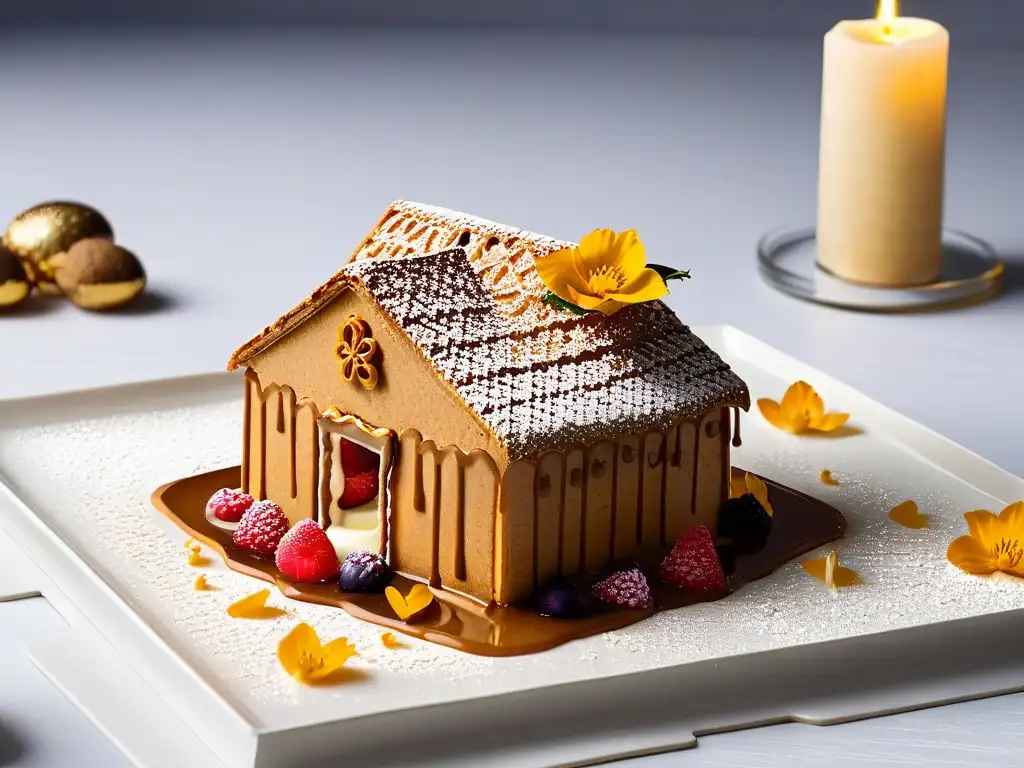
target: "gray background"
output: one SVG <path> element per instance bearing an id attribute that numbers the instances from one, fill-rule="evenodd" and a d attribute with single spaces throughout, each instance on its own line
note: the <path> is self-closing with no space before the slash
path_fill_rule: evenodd
<path id="1" fill-rule="evenodd" d="M 946 202 L 948 223 L 991 240 L 1008 261 L 1007 292 L 989 305 L 941 315 L 886 317 L 839 312 L 789 300 L 762 286 L 753 265 L 753 246 L 765 230 L 814 220 L 821 35 L 838 19 L 870 15 L 874 4 L 857 0 L 513 3 L 432 2 L 78 2 L 0 3 L 0 219 L 44 198 L 67 197 L 91 201 L 111 217 L 121 242 L 141 255 L 152 279 L 147 299 L 127 312 L 97 317 L 39 299 L 15 315 L 0 316 L 0 399 L 220 369 L 235 347 L 300 299 L 337 267 L 393 198 L 407 196 L 570 239 L 597 226 L 637 227 L 657 260 L 690 268 L 695 279 L 674 291 L 669 302 L 688 324 L 730 323 L 844 381 L 1018 474 L 1024 474 L 1021 331 L 1024 316 L 1024 57 L 1020 0 L 922 0 L 904 7 L 944 22 L 953 33 Z M 639 762 L 641 766 L 986 766 L 1024 763 L 1024 697 L 1015 696 L 834 728 L 783 726 L 707 738 L 696 751 Z M 23 644 L 65 631 L 52 609 L 39 599 L 0 605 L 0 766 L 117 766 L 120 759 L 100 735 L 29 666 Z"/>
<path id="2" fill-rule="evenodd" d="M 178 24 L 183 25 L 301 27 L 393 27 L 459 29 L 473 28 L 565 31 L 640 32 L 687 35 L 733 35 L 801 37 L 817 36 L 840 18 L 857 18 L 874 15 L 874 0 L 430 0 L 356 0 L 148 0 L 142 3 L 131 0 L 51 0 L 45 3 L 11 2 L 0 4 L 0 23 L 41 26 L 122 25 Z M 901 15 L 918 15 L 941 20 L 958 40 L 1010 44 L 1019 43 L 1024 5 L 1017 0 L 903 0 Z"/>

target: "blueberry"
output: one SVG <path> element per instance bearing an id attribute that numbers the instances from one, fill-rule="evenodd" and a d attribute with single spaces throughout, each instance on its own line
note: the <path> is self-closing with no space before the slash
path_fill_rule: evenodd
<path id="1" fill-rule="evenodd" d="M 349 592 L 370 593 L 383 592 L 395 577 L 395 572 L 380 555 L 367 551 L 357 551 L 346 557 L 341 566 L 339 580 L 341 590 Z"/>
<path id="2" fill-rule="evenodd" d="M 751 494 L 745 494 L 736 498 L 731 498 L 722 505 L 718 514 L 718 536 L 730 539 L 734 544 L 737 553 L 742 554 L 752 553 L 761 549 L 765 546 L 772 527 L 772 518 L 757 499 Z"/>
<path id="3" fill-rule="evenodd" d="M 574 619 L 583 618 L 591 614 L 595 607 L 595 600 L 588 590 L 584 590 L 577 584 L 563 576 L 555 576 L 536 592 L 534 602 L 537 612 L 541 615 L 546 617 L 564 619 Z"/>

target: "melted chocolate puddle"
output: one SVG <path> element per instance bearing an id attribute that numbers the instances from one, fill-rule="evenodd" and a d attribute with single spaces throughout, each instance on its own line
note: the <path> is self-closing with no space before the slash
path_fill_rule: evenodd
<path id="1" fill-rule="evenodd" d="M 237 467 L 198 475 L 165 485 L 155 492 L 152 499 L 155 506 L 192 537 L 220 553 L 232 570 L 275 584 L 287 598 L 341 608 L 358 618 L 402 633 L 470 653 L 488 656 L 514 656 L 546 650 L 567 642 L 631 625 L 658 612 L 724 597 L 748 583 L 764 577 L 793 558 L 842 537 L 847 523 L 839 511 L 827 504 L 763 478 L 769 487 L 774 511 L 773 529 L 765 548 L 751 555 L 738 555 L 725 592 L 714 594 L 695 594 L 651 584 L 656 607 L 648 610 L 608 609 L 585 619 L 547 619 L 526 608 L 487 606 L 441 589 L 432 589 L 437 600 L 424 617 L 411 625 L 397 619 L 383 595 L 364 595 L 340 592 L 336 582 L 321 584 L 292 583 L 280 577 L 272 559 L 261 558 L 234 546 L 230 533 L 211 525 L 205 517 L 205 506 L 210 496 L 221 487 L 238 487 L 241 470 Z M 414 582 L 398 575 L 393 585 L 406 594 Z M 743 477 L 743 471 L 733 467 L 733 475 Z"/>

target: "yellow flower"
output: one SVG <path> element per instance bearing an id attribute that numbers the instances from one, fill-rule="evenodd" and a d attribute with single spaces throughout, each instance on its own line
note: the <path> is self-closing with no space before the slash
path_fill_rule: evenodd
<path id="1" fill-rule="evenodd" d="M 350 315 L 338 330 L 338 342 L 336 346 L 335 353 L 339 360 L 342 378 L 349 383 L 357 379 L 365 389 L 373 389 L 378 381 L 378 372 L 372 361 L 379 348 L 378 342 L 371 337 L 371 329 L 366 321 L 355 315 Z"/>
<path id="2" fill-rule="evenodd" d="M 812 386 L 803 381 L 798 381 L 789 387 L 780 403 L 769 399 L 758 399 L 758 406 L 765 419 L 775 427 L 793 434 L 797 434 L 808 431 L 831 432 L 842 426 L 850 418 L 848 413 L 825 413 L 823 401 Z"/>
<path id="3" fill-rule="evenodd" d="M 356 655 L 355 647 L 347 642 L 347 638 L 339 637 L 323 646 L 314 628 L 305 623 L 301 623 L 279 642 L 277 657 L 282 666 L 293 678 L 302 683 L 307 684 L 325 681 L 327 677 L 344 666 L 349 659 Z"/>
<path id="4" fill-rule="evenodd" d="M 585 310 L 596 310 L 610 316 L 626 305 L 656 300 L 668 294 L 666 282 L 656 270 L 647 267 L 645 250 L 634 229 L 617 234 L 610 229 L 597 229 L 585 236 L 577 247 L 559 250 L 535 261 L 538 274 L 551 293 L 562 301 Z"/>
<path id="5" fill-rule="evenodd" d="M 971 511 L 964 515 L 970 535 L 959 537 L 950 544 L 947 553 L 947 560 L 967 573 L 978 575 L 988 575 L 997 571 L 1024 578 L 1024 502 L 1017 502 L 1006 507 L 998 516 L 986 510 Z"/>

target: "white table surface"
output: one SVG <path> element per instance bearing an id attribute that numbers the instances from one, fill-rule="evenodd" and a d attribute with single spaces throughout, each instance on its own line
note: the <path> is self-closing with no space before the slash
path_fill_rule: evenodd
<path id="1" fill-rule="evenodd" d="M 1024 50 L 954 50 L 951 65 L 946 223 L 992 241 L 1009 261 L 1006 294 L 988 305 L 939 315 L 882 317 L 824 309 L 777 295 L 761 284 L 754 266 L 754 244 L 765 230 L 814 220 L 820 46 L 796 41 L 507 37 L 458 31 L 447 35 L 187 34 L 110 39 L 0 39 L 1 218 L 50 197 L 82 199 L 108 213 L 122 243 L 142 256 L 151 277 L 151 296 L 133 311 L 105 316 L 85 314 L 63 303 L 36 301 L 22 313 L 0 317 L 0 399 L 220 369 L 235 347 L 304 296 L 339 265 L 392 199 L 402 197 L 442 205 L 572 240 L 597 226 L 638 228 L 653 259 L 691 269 L 694 280 L 675 287 L 670 302 L 687 324 L 735 324 L 1019 474 L 1024 474 L 1021 341 L 1024 304 Z M 1024 695 L 1007 697 L 827 728 L 787 725 L 704 738 L 695 751 L 633 761 L 637 766 L 982 766 L 1024 763 Z M 61 618 L 40 598 L 0 605 L 0 766 L 120 766 L 125 760 L 27 663 L 24 642 L 62 631 Z"/>

